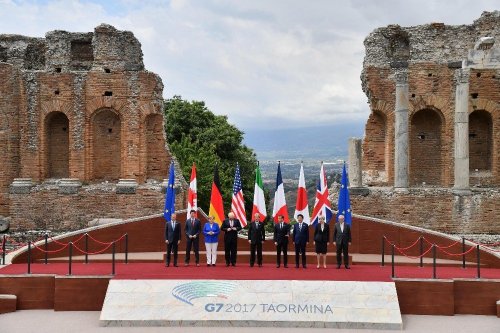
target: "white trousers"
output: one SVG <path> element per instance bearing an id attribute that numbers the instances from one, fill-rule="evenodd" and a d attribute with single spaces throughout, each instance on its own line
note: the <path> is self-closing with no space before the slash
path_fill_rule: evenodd
<path id="1" fill-rule="evenodd" d="M 211 264 L 216 264 L 217 254 L 217 249 L 218 243 L 216 242 L 214 243 L 205 243 L 206 248 L 207 264 L 213 265 Z"/>

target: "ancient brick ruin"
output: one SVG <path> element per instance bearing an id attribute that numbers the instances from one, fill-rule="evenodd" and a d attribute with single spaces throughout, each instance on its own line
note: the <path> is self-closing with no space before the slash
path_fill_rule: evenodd
<path id="1" fill-rule="evenodd" d="M 161 181 L 168 176 L 168 166 L 172 158 L 165 143 L 162 94 L 163 86 L 160 76 L 144 69 L 141 45 L 131 32 L 118 30 L 103 23 L 90 33 L 75 33 L 63 31 L 48 32 L 44 38 L 34 38 L 16 35 L 0 35 L 0 169 L 0 216 L 11 218 L 13 228 L 33 226 L 33 220 L 55 218 L 67 224 L 77 220 L 84 222 L 98 217 L 121 218 L 135 217 L 162 212 Z"/>
<path id="2" fill-rule="evenodd" d="M 374 30 L 365 40 L 366 53 L 361 77 L 363 90 L 367 96 L 371 111 L 365 130 L 362 151 L 363 182 L 357 181 L 353 187 L 361 188 L 368 186 L 370 190 L 357 191 L 363 195 L 354 197 L 356 212 L 449 232 L 477 232 L 500 233 L 499 187 L 500 183 L 500 88 L 500 12 L 485 12 L 471 25 L 450 26 L 442 23 L 434 23 L 412 27 L 392 25 Z"/>

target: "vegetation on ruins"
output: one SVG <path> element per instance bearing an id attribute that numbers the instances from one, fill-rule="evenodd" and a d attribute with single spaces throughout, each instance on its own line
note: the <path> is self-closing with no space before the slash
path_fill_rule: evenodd
<path id="1" fill-rule="evenodd" d="M 184 101 L 181 96 L 175 96 L 165 101 L 166 135 L 172 153 L 178 160 L 181 166 L 183 176 L 188 180 L 190 179 L 192 163 L 196 163 L 197 171 L 198 197 L 198 204 L 205 212 L 209 212 L 211 186 L 213 178 L 214 166 L 218 165 L 226 215 L 230 208 L 236 163 L 239 162 L 246 208 L 247 212 L 251 212 L 252 206 L 255 176 L 255 169 L 257 165 L 256 155 L 252 149 L 243 144 L 243 132 L 229 122 L 226 116 L 216 115 L 208 109 L 203 101 Z"/>

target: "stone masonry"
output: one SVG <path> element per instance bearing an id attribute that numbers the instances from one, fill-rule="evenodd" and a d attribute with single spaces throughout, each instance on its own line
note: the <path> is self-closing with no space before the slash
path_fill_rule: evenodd
<path id="1" fill-rule="evenodd" d="M 161 212 L 163 208 L 162 182 L 168 175 L 168 168 L 172 158 L 165 140 L 162 91 L 163 85 L 160 77 L 144 68 L 141 45 L 131 32 L 118 30 L 109 25 L 101 24 L 93 32 L 77 33 L 62 31 L 48 32 L 44 38 L 34 38 L 16 35 L 0 35 L 0 155 L 0 218 L 10 218 L 12 228 L 32 227 L 34 217 L 41 215 L 50 220 L 50 212 L 60 211 L 66 224 L 72 224 L 72 216 L 84 221 L 100 217 L 121 218 L 136 217 Z M 181 176 L 177 181 L 180 188 L 179 203 L 183 202 L 185 183 Z"/>
<path id="2" fill-rule="evenodd" d="M 412 27 L 392 25 L 374 30 L 364 41 L 366 51 L 361 79 L 363 90 L 368 97 L 371 113 L 366 124 L 362 158 L 363 172 L 363 185 L 370 188 L 370 195 L 352 197 L 354 212 L 449 232 L 500 233 L 499 187 L 500 183 L 500 121 L 500 12 L 485 12 L 471 25 L 450 26 L 442 23 L 433 23 Z"/>

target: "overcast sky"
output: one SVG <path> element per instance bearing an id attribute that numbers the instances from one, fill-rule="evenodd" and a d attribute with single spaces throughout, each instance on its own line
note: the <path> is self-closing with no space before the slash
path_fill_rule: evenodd
<path id="1" fill-rule="evenodd" d="M 470 24 L 485 10 L 494 10 L 499 8 L 499 1 L 477 0 L 473 1 L 457 0 L 444 1 L 408 0 L 353 0 L 349 1 L 319 0 L 183 0 L 161 1 L 132 0 L 114 1 L 57 0 L 26 1 L 0 0 L 0 33 L 11 33 L 42 37 L 49 30 L 90 31 L 101 23 L 109 23 L 119 29 L 132 31 L 141 42 L 146 68 L 159 74 L 165 84 L 164 97 L 179 95 L 188 100 L 203 100 L 214 113 L 228 115 L 230 122 L 243 129 L 324 125 L 350 121 L 364 122 L 369 112 L 366 98 L 362 91 L 359 79 L 364 52 L 363 39 L 375 28 L 392 24 L 407 26 L 436 22 L 448 24 Z"/>

